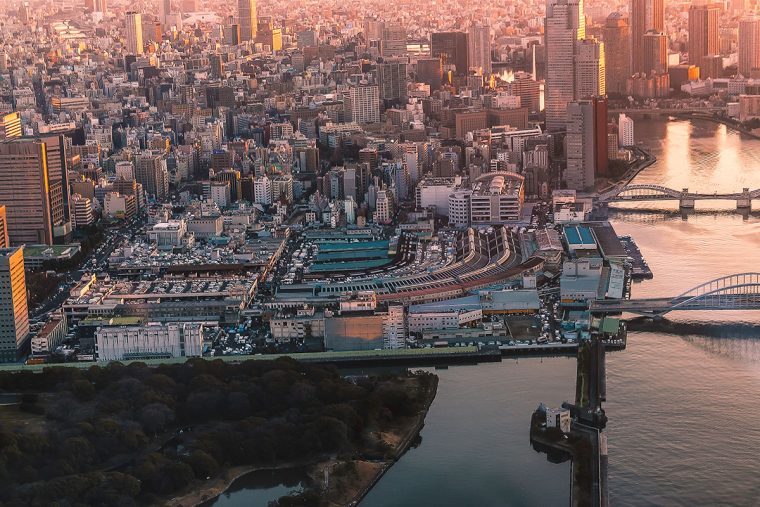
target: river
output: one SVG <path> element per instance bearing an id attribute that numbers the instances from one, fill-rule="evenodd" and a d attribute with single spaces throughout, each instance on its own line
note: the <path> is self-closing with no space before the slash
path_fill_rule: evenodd
<path id="1" fill-rule="evenodd" d="M 608 354 L 607 412 L 610 468 L 609 480 L 611 505 L 759 505 L 760 497 L 760 312 L 670 313 L 665 323 L 632 322 L 627 351 Z M 573 397 L 575 361 L 559 358 L 507 360 L 502 363 L 439 370 L 439 391 L 427 417 L 420 447 L 410 450 L 371 491 L 361 507 L 567 505 L 569 485 L 569 465 L 554 465 L 530 449 L 528 435 L 530 413 L 541 400 L 553 406 Z M 760 214 L 743 216 L 732 211 L 733 202 L 697 203 L 697 212 L 681 216 L 676 202 L 626 205 L 634 210 L 612 210 L 609 217 L 619 234 L 631 234 L 654 272 L 654 279 L 633 285 L 633 297 L 672 296 L 718 276 L 748 271 L 760 271 Z M 708 122 L 636 120 L 636 138 L 658 157 L 658 161 L 635 178 L 634 183 L 655 183 L 678 189 L 727 192 L 760 188 L 760 141 L 745 138 L 721 125 Z"/>

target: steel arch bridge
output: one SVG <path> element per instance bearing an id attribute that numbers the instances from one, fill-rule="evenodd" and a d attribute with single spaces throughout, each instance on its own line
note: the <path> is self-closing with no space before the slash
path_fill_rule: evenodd
<path id="1" fill-rule="evenodd" d="M 607 301 L 603 300 L 594 301 L 590 306 L 591 313 L 617 313 L 626 312 L 644 315 L 660 316 L 672 311 L 681 310 L 760 310 L 760 272 L 748 272 L 725 276 L 708 281 L 674 297 Z"/>
<path id="2" fill-rule="evenodd" d="M 752 190 L 745 188 L 740 192 L 730 193 L 713 193 L 691 192 L 686 188 L 678 190 L 659 185 L 649 184 L 637 184 L 621 186 L 599 195 L 596 200 L 600 203 L 635 201 L 677 200 L 683 204 L 692 204 L 697 200 L 736 200 L 737 204 L 748 205 L 752 200 L 760 199 L 760 189 Z"/>

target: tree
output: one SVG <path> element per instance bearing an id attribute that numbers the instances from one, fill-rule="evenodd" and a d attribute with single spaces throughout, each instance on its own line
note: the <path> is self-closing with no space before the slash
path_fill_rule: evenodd
<path id="1" fill-rule="evenodd" d="M 196 477 L 200 479 L 205 479 L 208 477 L 215 476 L 219 470 L 219 465 L 215 459 L 207 453 L 201 450 L 196 450 L 191 453 L 186 462 L 191 466 Z"/>

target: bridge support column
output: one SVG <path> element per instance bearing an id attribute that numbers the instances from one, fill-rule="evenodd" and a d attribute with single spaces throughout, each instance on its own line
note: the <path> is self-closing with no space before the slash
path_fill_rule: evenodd
<path id="1" fill-rule="evenodd" d="M 737 198 L 736 205 L 737 209 L 746 209 L 751 210 L 752 205 L 751 200 L 749 197 L 743 197 L 738 199 Z"/>
<path id="2" fill-rule="evenodd" d="M 691 209 L 695 208 L 695 200 L 692 198 L 681 198 L 679 202 L 679 207 L 682 209 Z"/>

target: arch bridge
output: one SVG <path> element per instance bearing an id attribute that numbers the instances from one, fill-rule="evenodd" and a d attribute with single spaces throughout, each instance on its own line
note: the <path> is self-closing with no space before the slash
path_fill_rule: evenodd
<path id="1" fill-rule="evenodd" d="M 753 200 L 760 199 L 760 189 L 752 190 L 745 188 L 740 192 L 732 193 L 715 193 L 690 192 L 688 188 L 678 190 L 658 185 L 648 184 L 637 184 L 617 187 L 607 192 L 598 195 L 597 202 L 604 204 L 615 202 L 630 202 L 653 201 L 678 200 L 680 208 L 694 208 L 696 200 L 731 200 L 736 201 L 737 208 L 741 209 L 750 208 Z"/>
<path id="2" fill-rule="evenodd" d="M 620 313 L 624 312 L 650 316 L 661 316 L 669 312 L 679 310 L 760 310 L 760 272 L 749 272 L 730 275 L 710 280 L 676 296 L 667 298 L 655 298 L 620 300 L 598 300 L 590 303 L 590 312 L 595 313 Z"/>

